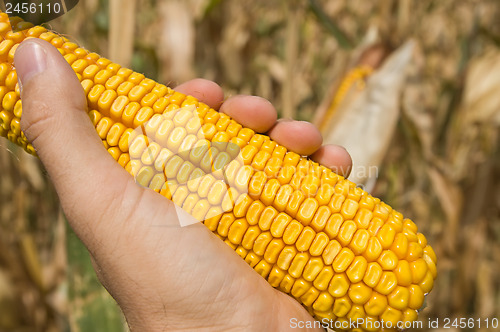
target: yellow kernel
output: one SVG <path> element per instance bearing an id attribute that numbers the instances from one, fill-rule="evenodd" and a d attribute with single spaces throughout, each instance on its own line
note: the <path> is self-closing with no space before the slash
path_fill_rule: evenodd
<path id="1" fill-rule="evenodd" d="M 296 220 L 292 220 L 292 222 L 290 222 L 286 228 L 284 233 L 283 234 L 283 242 L 284 240 L 286 244 L 295 244 L 295 242 L 301 233 L 302 233 L 302 229 L 304 228 L 301 223 Z"/>
<path id="2" fill-rule="evenodd" d="M 425 260 L 421 258 L 409 263 L 412 279 L 412 283 L 417 284 L 423 280 L 423 279 L 426 275 L 428 271 L 428 266 Z"/>
<path id="3" fill-rule="evenodd" d="M 140 84 L 143 79 L 144 81 L 145 76 L 144 75 L 139 73 L 133 72 L 133 74 L 132 72 L 128 78 L 128 81 L 134 84 Z"/>
<path id="4" fill-rule="evenodd" d="M 295 278 L 299 278 L 302 274 L 303 270 L 309 259 L 309 255 L 306 253 L 297 253 L 293 259 L 291 263 L 290 267 L 288 271 L 291 276 Z"/>
<path id="5" fill-rule="evenodd" d="M 316 232 L 311 228 L 307 226 L 306 225 L 297 240 L 296 245 L 297 249 L 300 251 L 305 251 L 309 250 L 309 248 L 316 235 Z"/>
<path id="6" fill-rule="evenodd" d="M 163 173 L 156 173 L 151 180 L 150 185 L 149 183 L 149 188 L 157 192 L 160 192 L 163 187 L 165 186 L 166 182 L 166 180 Z M 126 154 L 122 154 L 122 156 L 125 155 L 129 156 Z"/>
<path id="7" fill-rule="evenodd" d="M 85 69 L 89 66 L 89 64 L 86 60 L 82 59 L 79 59 L 74 62 L 73 63 L 71 66 L 75 73 L 82 74 Z"/>
<path id="8" fill-rule="evenodd" d="M 262 202 L 258 201 L 254 201 L 250 206 L 247 212 L 246 218 L 250 225 L 255 225 L 259 222 L 260 216 L 263 211 L 265 207 L 265 206 Z"/>
<path id="9" fill-rule="evenodd" d="M 269 230 L 274 219 L 277 215 L 278 211 L 271 206 L 267 206 L 262 212 L 262 213 L 259 219 L 259 226 L 261 230 L 265 231 Z"/>
<path id="10" fill-rule="evenodd" d="M 191 213 L 191 214 L 196 220 L 201 221 L 205 220 L 207 214 L 210 208 L 210 205 L 206 199 L 202 199 L 197 202 L 194 207 Z"/>
<path id="11" fill-rule="evenodd" d="M 256 266 L 261 260 L 261 257 L 252 252 L 249 252 L 245 258 L 245 262 L 247 262 L 252 268 Z"/>
<path id="12" fill-rule="evenodd" d="M 201 181 L 206 174 L 205 172 L 198 168 L 194 168 L 196 169 L 190 174 L 187 184 L 188 188 L 191 192 L 198 192 L 199 187 Z M 164 148 L 165 152 L 166 160 L 172 156 L 173 156 L 173 153 L 169 150 Z M 156 159 L 158 160 L 162 154 L 163 150 L 160 152 L 160 156 Z"/>
<path id="13" fill-rule="evenodd" d="M 235 183 L 234 184 L 239 193 L 240 192 L 243 193 L 248 191 L 248 186 L 250 179 L 251 178 L 253 174 L 253 170 L 251 166 L 244 166 L 242 167 L 241 167 L 235 179 Z"/>
<path id="14" fill-rule="evenodd" d="M 312 286 L 311 283 L 301 278 L 298 278 L 295 282 L 292 288 L 291 293 L 295 298 L 300 297 L 306 293 Z"/>
<path id="15" fill-rule="evenodd" d="M 391 247 L 395 238 L 396 233 L 394 229 L 391 225 L 387 224 L 385 224 L 379 231 L 377 235 L 377 239 L 378 238 L 383 249 L 387 249 Z"/>
<path id="16" fill-rule="evenodd" d="M 345 196 L 341 194 L 334 194 L 331 199 L 328 206 L 329 206 L 332 212 L 335 213 L 340 212 L 343 206 L 345 198 Z"/>
<path id="17" fill-rule="evenodd" d="M 376 291 L 384 295 L 388 295 L 389 294 L 394 290 L 397 285 L 397 279 L 394 273 L 386 271 L 387 272 L 383 272 L 378 284 L 375 288 Z"/>
<path id="18" fill-rule="evenodd" d="M 282 239 L 273 239 L 269 244 L 264 254 L 264 258 L 268 263 L 273 264 L 277 262 L 278 258 L 279 255 L 285 246 L 285 244 Z"/>
<path id="19" fill-rule="evenodd" d="M 339 242 L 335 240 L 331 240 L 326 247 L 323 252 L 322 257 L 325 263 L 329 265 L 333 263 L 334 260 L 342 249 L 342 247 Z"/>
<path id="20" fill-rule="evenodd" d="M 414 261 L 422 257 L 423 255 L 423 250 L 417 242 L 410 242 L 408 245 L 408 251 L 406 256 L 405 259 L 409 261 Z"/>
<path id="21" fill-rule="evenodd" d="M 261 233 L 261 232 L 258 226 L 254 225 L 255 226 L 249 226 L 242 239 L 241 244 L 244 248 L 248 250 L 252 249 L 256 239 Z"/>
<path id="22" fill-rule="evenodd" d="M 336 317 L 342 317 L 346 316 L 351 309 L 352 305 L 352 304 L 348 297 L 344 296 L 335 300 L 333 307 L 333 312 Z"/>
<path id="23" fill-rule="evenodd" d="M 310 258 L 304 269 L 303 274 L 303 278 L 308 281 L 314 281 L 323 268 L 324 266 L 322 259 L 319 257 L 312 257 L 314 258 Z"/>
<path id="24" fill-rule="evenodd" d="M 178 156 L 175 155 L 170 158 L 166 164 L 164 171 L 165 177 L 166 175 L 167 180 L 172 180 L 176 179 L 177 175 L 178 172 L 180 168 L 184 161 L 183 159 Z"/>
<path id="25" fill-rule="evenodd" d="M 384 224 L 384 223 L 380 218 L 376 217 L 374 217 L 370 223 L 368 227 L 368 230 L 371 236 L 376 236 L 378 233 L 380 229 Z"/>
<path id="26" fill-rule="evenodd" d="M 136 182 L 140 185 L 144 187 L 148 187 L 150 182 L 153 177 L 155 173 L 155 172 L 152 167 L 147 166 L 143 166 L 139 171 L 135 178 Z"/>
<path id="27" fill-rule="evenodd" d="M 328 291 L 332 296 L 337 297 L 341 297 L 345 295 L 349 289 L 349 280 L 345 274 L 346 273 L 342 273 L 340 274 L 335 274 L 332 279 L 331 278 L 330 284 L 328 287 Z"/>
<path id="28" fill-rule="evenodd" d="M 382 246 L 379 241 L 377 237 L 372 237 L 368 240 L 368 244 L 366 249 L 363 255 L 367 260 L 368 261 L 375 261 L 380 255 L 383 249 Z"/>
<path id="29" fill-rule="evenodd" d="M 125 81 L 119 85 L 116 91 L 118 95 L 122 96 L 127 96 L 127 99 L 130 91 L 134 86 L 134 84 L 128 81 Z"/>
<path id="30" fill-rule="evenodd" d="M 393 270 L 397 265 L 399 260 L 398 259 L 395 253 L 390 250 L 385 250 L 384 249 L 377 260 L 378 264 L 379 263 L 383 270 Z"/>
<path id="31" fill-rule="evenodd" d="M 353 237 L 351 242 L 350 242 L 349 246 L 357 256 L 363 253 L 367 247 L 370 236 L 367 230 L 363 229 L 358 229 L 360 230 L 357 230 Z"/>
<path id="32" fill-rule="evenodd" d="M 132 129 L 128 128 L 127 128 L 120 137 L 118 145 L 121 151 L 126 152 L 130 151 L 129 150 L 129 146 L 130 144 L 137 135 L 137 132 Z"/>
<path id="33" fill-rule="evenodd" d="M 374 218 L 375 217 L 377 217 L 384 221 L 388 218 L 389 214 L 392 210 L 392 208 L 388 205 L 382 202 L 381 203 L 376 205 L 373 211 Z"/>
<path id="34" fill-rule="evenodd" d="M 286 207 L 285 208 L 285 212 L 287 213 L 294 218 L 295 218 L 300 207 L 305 198 L 304 194 L 299 190 L 295 190 L 290 197 L 290 198 Z"/>
<path id="35" fill-rule="evenodd" d="M 331 310 L 334 302 L 334 298 L 327 292 L 321 292 L 316 300 L 313 305 L 313 309 L 319 311 L 327 311 Z"/>
<path id="36" fill-rule="evenodd" d="M 105 69 L 106 70 L 101 70 L 95 74 L 94 78 L 94 82 L 97 84 L 100 84 L 105 85 L 108 79 L 112 77 L 113 76 L 113 72 L 110 71 Z"/>
<path id="37" fill-rule="evenodd" d="M 408 240 L 406 236 L 402 233 L 398 233 L 395 238 L 393 243 L 391 247 L 391 251 L 393 251 L 399 259 L 403 259 L 406 255 L 408 250 Z"/>
<path id="38" fill-rule="evenodd" d="M 412 275 L 410 265 L 407 260 L 399 260 L 398 264 L 394 270 L 394 272 L 397 278 L 398 284 L 402 286 L 409 286 L 412 282 Z"/>
<path id="39" fill-rule="evenodd" d="M 228 239 L 233 243 L 236 244 L 240 244 L 249 226 L 246 220 L 244 219 L 238 219 L 232 223 L 229 229 L 228 235 Z"/>
<path id="40" fill-rule="evenodd" d="M 344 222 L 340 228 L 337 238 L 340 243 L 344 246 L 346 246 L 349 244 L 357 229 L 357 227 L 353 220 L 348 220 Z"/>
<path id="41" fill-rule="evenodd" d="M 278 180 L 274 179 L 270 179 L 265 185 L 262 191 L 262 193 L 260 198 L 263 203 L 270 206 L 274 200 L 277 193 L 280 188 L 280 184 Z"/>
<path id="42" fill-rule="evenodd" d="M 131 69 L 125 68 L 120 68 L 117 73 L 116 75 L 117 75 L 123 78 L 123 79 L 127 79 L 132 73 L 133 71 Z"/>
<path id="43" fill-rule="evenodd" d="M 372 218 L 372 213 L 370 210 L 362 208 L 363 209 L 359 209 L 354 218 L 354 220 L 359 228 L 364 228 L 364 229 L 368 228 L 370 222 Z"/>
<path id="44" fill-rule="evenodd" d="M 392 293 L 387 296 L 388 300 L 390 306 L 396 309 L 403 310 L 405 310 L 408 306 L 410 295 L 410 294 L 409 290 L 405 287 L 397 286 Z"/>
<path id="45" fill-rule="evenodd" d="M 120 76 L 116 75 L 111 77 L 106 81 L 105 85 L 106 89 L 108 89 L 117 90 L 119 85 L 123 83 L 124 82 L 124 78 Z M 125 95 L 124 97 L 126 97 Z"/>
<path id="46" fill-rule="evenodd" d="M 109 145 L 113 147 L 118 146 L 119 141 L 126 128 L 123 124 L 119 123 L 114 123 L 109 130 L 106 139 Z"/>
<path id="47" fill-rule="evenodd" d="M 280 284 L 279 288 L 281 291 L 286 293 L 289 294 L 292 288 L 295 281 L 295 278 L 294 278 L 288 274 L 287 273 Z"/>
<path id="48" fill-rule="evenodd" d="M 261 171 L 256 171 L 250 180 L 249 184 L 248 185 L 248 193 L 252 198 L 256 200 L 260 198 L 262 192 L 267 180 L 267 177 L 265 173 Z M 266 205 L 270 205 L 265 203 L 264 203 Z"/>
<path id="49" fill-rule="evenodd" d="M 357 256 L 349 267 L 346 272 L 346 274 L 353 283 L 356 283 L 362 281 L 365 275 L 365 274 L 367 267 L 367 261 L 361 256 Z"/>
<path id="50" fill-rule="evenodd" d="M 373 288 L 377 285 L 381 277 L 383 272 L 381 266 L 374 262 L 370 262 L 372 263 L 368 263 L 365 274 L 363 278 L 364 283 L 369 286 Z"/>
<path id="51" fill-rule="evenodd" d="M 321 291 L 327 290 L 327 289 L 332 278 L 334 274 L 334 272 L 331 266 L 324 266 L 314 281 L 314 286 L 319 290 L 323 290 Z"/>
<path id="52" fill-rule="evenodd" d="M 364 283 L 360 282 L 358 283 L 352 284 L 349 289 L 348 294 L 349 297 L 353 303 L 361 305 L 365 304 L 371 297 L 372 293 L 372 289 L 368 287 L 364 284 Z"/>
<path id="53" fill-rule="evenodd" d="M 135 116 L 133 122 L 133 127 L 136 128 L 142 125 L 148 121 L 153 115 L 154 114 L 153 110 L 149 107 L 143 107 L 138 110 L 138 111 Z"/>
<path id="54" fill-rule="evenodd" d="M 425 297 L 425 295 L 421 288 L 417 285 L 412 285 L 408 288 L 409 294 L 408 307 L 412 309 L 418 310 L 422 307 Z"/>
<path id="55" fill-rule="evenodd" d="M 314 256 L 320 256 L 322 255 L 324 250 L 328 244 L 329 242 L 329 238 L 325 233 L 321 232 L 317 233 L 311 245 L 309 250 L 311 255 Z"/>
<path id="56" fill-rule="evenodd" d="M 140 104 L 139 104 L 135 102 L 130 102 L 125 108 L 122 115 L 123 124 L 127 126 L 128 127 L 133 127 L 136 116 L 136 115 L 140 109 Z"/>
<path id="57" fill-rule="evenodd" d="M 345 271 L 349 266 L 354 259 L 355 255 L 354 254 L 351 250 L 347 248 L 343 248 L 338 255 L 337 255 L 332 264 L 333 267 L 335 272 L 340 273 Z"/>
<path id="58" fill-rule="evenodd" d="M 184 184 L 188 182 L 190 176 L 195 169 L 196 168 L 193 164 L 188 161 L 184 161 L 182 165 L 180 167 L 176 179 L 179 184 Z M 158 152 L 155 153 L 158 156 L 162 149 L 161 148 L 157 143 L 153 143 L 149 146 L 153 145 L 153 144 L 157 146 Z M 153 153 L 150 155 L 154 155 L 154 153 Z"/>
<path id="59" fill-rule="evenodd" d="M 110 110 L 113 103 L 117 96 L 116 92 L 113 90 L 105 90 L 100 97 L 97 104 L 99 109 L 104 116 L 109 116 L 110 114 Z"/>
<path id="60" fill-rule="evenodd" d="M 428 245 L 426 246 L 425 246 L 423 250 L 424 254 L 428 255 L 431 260 L 436 264 L 437 262 L 437 258 L 435 253 L 432 247 Z"/>
<path id="61" fill-rule="evenodd" d="M 428 269 L 431 273 L 434 279 L 437 277 L 437 269 L 436 265 L 428 255 L 424 254 L 423 257 L 424 260 L 426 261 Z"/>
<path id="62" fill-rule="evenodd" d="M 235 200 L 235 204 L 233 210 L 233 214 L 238 218 L 244 217 L 245 216 L 247 212 L 249 207 L 253 201 L 246 193 L 242 193 L 242 194 L 238 196 Z M 236 192 L 235 197 L 237 194 Z"/>
<path id="63" fill-rule="evenodd" d="M 274 200 L 273 205 L 277 210 L 282 212 L 284 211 L 293 192 L 293 188 L 290 185 L 286 184 L 281 186 L 276 194 L 276 196 Z"/>
<path id="64" fill-rule="evenodd" d="M 99 136 L 101 139 L 105 139 L 107 136 L 109 130 L 112 126 L 114 124 L 112 120 L 111 119 L 107 117 L 102 117 L 104 118 L 101 118 L 96 127 L 97 132 Z"/>
<path id="65" fill-rule="evenodd" d="M 198 195 L 201 197 L 207 197 L 209 192 L 213 185 L 213 183 L 217 180 L 210 174 L 206 174 L 206 175 L 202 177 L 198 188 Z"/>
<path id="66" fill-rule="evenodd" d="M 405 219 L 403 225 L 403 227 L 407 229 L 412 231 L 413 233 L 417 233 L 418 231 L 418 229 L 416 225 L 413 221 L 409 219 Z"/>
<path id="67" fill-rule="evenodd" d="M 8 89 L 15 90 L 16 85 L 18 82 L 17 72 L 15 71 L 11 71 L 7 76 L 5 80 L 5 85 Z"/>
<path id="68" fill-rule="evenodd" d="M 253 246 L 253 250 L 256 254 L 260 256 L 264 255 L 266 249 L 272 239 L 272 235 L 268 232 L 262 232 L 257 238 Z"/>
<path id="69" fill-rule="evenodd" d="M 388 303 L 387 301 L 387 297 L 376 292 L 372 292 L 370 299 L 366 302 L 364 306 L 365 312 L 369 315 L 374 316 L 378 316 L 384 312 L 387 307 Z"/>
<path id="70" fill-rule="evenodd" d="M 415 310 L 409 309 L 407 309 L 403 311 L 403 322 L 412 322 L 417 320 L 418 316 L 418 312 Z"/>
<path id="71" fill-rule="evenodd" d="M 402 312 L 389 306 L 385 309 L 385 311 L 380 315 L 380 319 L 384 321 L 386 325 L 396 326 L 397 323 L 401 320 L 402 316 Z"/>
<path id="72" fill-rule="evenodd" d="M 209 203 L 213 205 L 217 205 L 221 203 L 224 196 L 227 192 L 227 189 L 226 184 L 221 181 L 216 181 L 212 186 L 209 191 L 207 197 Z"/>
<path id="73" fill-rule="evenodd" d="M 97 107 L 98 101 L 103 92 L 106 91 L 105 87 L 101 85 L 94 85 L 88 94 L 87 97 L 90 108 L 91 109 L 97 109 Z"/>
<path id="74" fill-rule="evenodd" d="M 286 272 L 278 267 L 276 266 L 274 266 L 269 275 L 268 280 L 268 281 L 271 286 L 276 288 L 279 287 L 279 286 L 286 274 Z"/>
<path id="75" fill-rule="evenodd" d="M 304 226 L 305 226 L 309 225 L 315 214 L 319 206 L 317 200 L 313 198 L 306 198 L 302 204 L 301 205 L 298 211 L 296 216 L 297 220 L 301 221 Z"/>
<path id="76" fill-rule="evenodd" d="M 295 246 L 291 245 L 286 245 L 283 249 L 280 254 L 277 261 L 277 265 L 282 269 L 284 270 L 288 270 L 294 258 L 298 251 L 297 250 Z"/>
<path id="77" fill-rule="evenodd" d="M 6 93 L 4 97 L 3 96 L 2 106 L 5 111 L 9 112 L 13 112 L 15 107 L 16 102 L 18 101 L 18 97 L 16 93 L 17 92 L 12 91 L 7 93 Z"/>
<path id="78" fill-rule="evenodd" d="M 313 287 L 311 287 L 301 296 L 300 297 L 300 301 L 303 305 L 307 307 L 311 307 L 314 302 L 318 297 L 319 295 L 319 291 Z"/>
<path id="79" fill-rule="evenodd" d="M 227 213 L 222 216 L 222 217 L 217 228 L 217 230 L 218 234 L 224 237 L 226 237 L 232 224 L 235 222 L 235 218 L 232 214 L 228 213 Z"/>
<path id="80" fill-rule="evenodd" d="M 292 218 L 288 215 L 284 213 L 279 213 L 274 219 L 271 224 L 270 229 L 272 235 L 277 238 L 281 238 L 282 237 L 285 230 L 288 225 L 292 220 Z"/>

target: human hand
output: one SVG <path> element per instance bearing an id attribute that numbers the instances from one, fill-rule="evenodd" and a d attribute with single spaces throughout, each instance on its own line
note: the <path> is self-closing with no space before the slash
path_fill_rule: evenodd
<path id="1" fill-rule="evenodd" d="M 178 214 L 173 203 L 153 191 L 137 185 L 133 177 L 117 164 L 105 149 L 86 113 L 87 105 L 83 90 L 71 68 L 56 49 L 42 40 L 30 40 L 22 43 L 16 53 L 15 64 L 22 86 L 23 110 L 22 129 L 35 148 L 55 186 L 68 222 L 89 250 L 97 274 L 100 280 L 121 307 L 132 331 L 187 330 L 267 330 L 278 331 L 290 329 L 290 318 L 308 322 L 314 320 L 301 305 L 290 297 L 274 289 L 227 246 L 200 223 L 180 228 L 182 218 L 192 218 L 186 214 Z M 276 111 L 270 103 L 262 98 L 250 96 L 235 96 L 224 101 L 222 89 L 214 83 L 204 80 L 194 80 L 176 87 L 178 91 L 191 95 L 229 115 L 242 124 L 259 132 L 265 132 L 277 142 L 298 153 L 306 155 L 324 165 L 341 170 L 348 170 L 352 161 L 344 149 L 334 146 L 323 146 L 320 133 L 309 123 L 293 121 L 276 121 Z M 154 227 L 151 220 L 158 224 L 167 225 L 171 227 Z"/>

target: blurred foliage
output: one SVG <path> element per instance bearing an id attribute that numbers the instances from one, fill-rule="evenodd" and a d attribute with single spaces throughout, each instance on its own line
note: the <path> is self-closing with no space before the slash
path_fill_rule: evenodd
<path id="1" fill-rule="evenodd" d="M 150 77 L 173 85 L 194 77 L 203 77 L 218 82 L 229 96 L 239 93 L 260 95 L 271 100 L 281 114 L 304 120 L 311 120 L 320 104 L 329 96 L 333 85 L 354 65 L 355 51 L 369 31 L 377 29 L 381 43 L 392 49 L 413 38 L 418 44 L 401 98 L 401 114 L 390 148 L 386 153 L 374 194 L 414 220 L 433 246 L 439 258 L 439 276 L 421 317 L 425 321 L 430 317 L 500 317 L 500 122 L 497 81 L 500 46 L 500 2 L 496 0 L 388 0 L 373 1 L 353 0 L 234 1 L 223 0 L 138 0 L 132 67 Z M 81 248 L 75 249 L 70 238 L 68 266 L 64 250 L 65 238 L 64 225 L 53 188 L 37 162 L 2 140 L 0 148 L 0 331 L 65 331 L 76 324 L 71 315 L 91 314 L 80 300 L 89 294 L 67 292 L 67 288 L 94 290 L 96 298 L 102 299 L 92 310 L 105 315 L 118 326 L 123 326 L 101 288 L 93 288 L 97 281 Z M 109 14 L 107 0 L 85 0 L 65 16 L 51 23 L 51 27 L 90 49 L 108 57 Z M 79 282 L 90 285 L 76 288 Z"/>

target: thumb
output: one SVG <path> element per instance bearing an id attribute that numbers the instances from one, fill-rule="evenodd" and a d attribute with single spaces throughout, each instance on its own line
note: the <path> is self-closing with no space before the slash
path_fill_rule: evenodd
<path id="1" fill-rule="evenodd" d="M 103 211 L 109 211 L 111 203 L 119 201 L 126 187 L 133 188 L 127 190 L 139 190 L 138 186 L 128 186 L 129 182 L 133 180 L 127 172 L 117 164 L 104 147 L 87 114 L 87 105 L 83 89 L 72 69 L 57 49 L 47 42 L 36 39 L 30 39 L 21 44 L 15 53 L 15 65 L 22 90 L 21 94 L 23 110 L 21 122 L 21 126 L 27 138 L 31 141 L 54 184 L 66 215 L 77 235 L 90 247 L 92 241 L 98 241 L 96 228 L 106 215 Z M 108 215 L 107 225 L 113 219 Z"/>

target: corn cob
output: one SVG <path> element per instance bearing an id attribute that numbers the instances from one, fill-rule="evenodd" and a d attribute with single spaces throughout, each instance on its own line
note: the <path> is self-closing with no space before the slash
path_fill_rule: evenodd
<path id="1" fill-rule="evenodd" d="M 20 129 L 22 107 L 13 60 L 16 48 L 25 38 L 38 38 L 48 41 L 58 49 L 76 73 L 87 96 L 89 116 L 105 146 L 116 161 L 130 172 L 142 186 L 151 188 L 174 202 L 208 227 L 272 285 L 295 298 L 316 318 L 341 322 L 363 318 L 362 330 L 378 331 L 373 323 L 383 321 L 388 326 L 396 327 L 398 323 L 416 320 L 426 294 L 432 289 L 436 273 L 436 255 L 414 223 L 387 205 L 329 169 L 286 149 L 265 136 L 243 127 L 226 115 L 216 111 L 192 97 L 184 95 L 97 55 L 40 26 L 33 26 L 17 18 L 10 18 L 0 13 L 0 133 L 32 154 L 37 154 Z"/>

